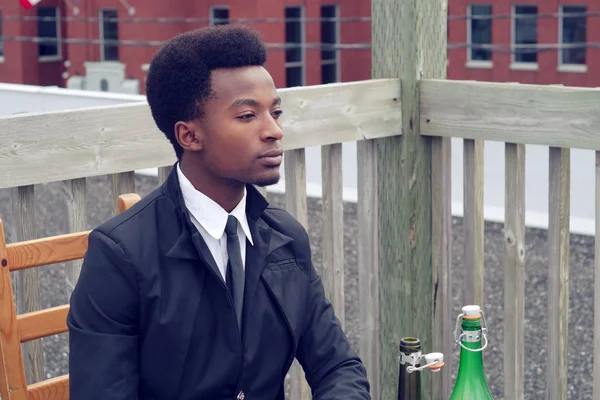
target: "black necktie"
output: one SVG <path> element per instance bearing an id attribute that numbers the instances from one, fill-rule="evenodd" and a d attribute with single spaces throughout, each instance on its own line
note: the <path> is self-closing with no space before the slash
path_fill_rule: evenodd
<path id="1" fill-rule="evenodd" d="M 233 298 L 237 317 L 238 327 L 242 327 L 241 323 L 243 304 L 245 276 L 242 261 L 239 239 L 237 233 L 237 219 L 233 216 L 229 215 L 225 230 L 227 237 L 227 243 L 228 261 L 226 277 L 227 285 Z"/>

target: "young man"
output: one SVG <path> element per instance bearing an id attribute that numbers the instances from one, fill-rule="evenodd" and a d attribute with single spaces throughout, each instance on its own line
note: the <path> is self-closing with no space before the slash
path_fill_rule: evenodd
<path id="1" fill-rule="evenodd" d="M 147 97 L 155 122 L 174 146 L 178 161 L 164 184 L 126 212 L 101 225 L 90 234 L 89 247 L 76 288 L 72 295 L 68 323 L 70 331 L 70 395 L 72 400 L 198 399 L 207 400 L 233 399 L 284 400 L 284 377 L 295 357 L 301 362 L 315 399 L 371 399 L 365 369 L 346 339 L 311 261 L 308 235 L 301 225 L 285 211 L 271 207 L 252 185 L 270 185 L 279 181 L 282 152 L 281 102 L 271 77 L 264 67 L 267 52 L 258 34 L 247 28 L 231 24 L 184 33 L 167 42 L 152 59 L 147 79 Z"/>

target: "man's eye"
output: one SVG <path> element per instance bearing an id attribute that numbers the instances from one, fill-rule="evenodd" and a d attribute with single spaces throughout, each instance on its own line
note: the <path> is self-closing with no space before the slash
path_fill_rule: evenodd
<path id="1" fill-rule="evenodd" d="M 241 120 L 246 120 L 250 119 L 255 115 L 251 114 L 247 114 L 243 115 L 236 117 Z"/>
<path id="2" fill-rule="evenodd" d="M 282 115 L 283 113 L 283 111 L 281 110 L 277 110 L 273 112 L 272 111 L 272 115 L 275 117 L 278 117 Z"/>

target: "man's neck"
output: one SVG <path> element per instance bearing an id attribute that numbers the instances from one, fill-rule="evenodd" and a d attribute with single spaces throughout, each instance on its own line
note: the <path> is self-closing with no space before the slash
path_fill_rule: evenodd
<path id="1" fill-rule="evenodd" d="M 210 174 L 201 166 L 194 162 L 194 160 L 183 156 L 180 162 L 180 168 L 186 177 L 194 187 L 194 188 L 213 200 L 229 213 L 234 209 L 243 198 L 245 187 L 243 183 L 215 177 L 214 175 Z"/>

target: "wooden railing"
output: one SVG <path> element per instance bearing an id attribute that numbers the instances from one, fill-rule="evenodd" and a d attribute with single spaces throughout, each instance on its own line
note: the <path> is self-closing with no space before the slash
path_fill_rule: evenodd
<path id="1" fill-rule="evenodd" d="M 479 304 L 485 307 L 483 293 L 483 141 L 505 141 L 505 224 L 504 228 L 505 250 L 504 311 L 504 399 L 523 399 L 524 385 L 525 228 L 525 144 L 549 146 L 548 295 L 548 325 L 546 390 L 548 399 L 567 399 L 569 287 L 570 148 L 592 149 L 596 151 L 596 220 L 594 326 L 594 359 L 593 386 L 594 398 L 600 396 L 600 335 L 600 216 L 600 136 L 597 131 L 600 120 L 600 89 L 531 85 L 432 80 L 421 82 L 421 135 L 464 138 L 464 220 L 465 230 L 463 304 Z"/>
<path id="2" fill-rule="evenodd" d="M 361 192 L 358 204 L 359 234 L 358 245 L 360 292 L 360 352 L 364 354 L 371 379 L 378 379 L 378 285 L 375 218 L 376 191 L 369 189 L 375 185 L 376 158 L 369 139 L 400 134 L 399 125 L 401 112 L 397 96 L 400 89 L 398 80 L 375 80 L 371 81 L 280 90 L 285 108 L 284 127 L 286 207 L 308 230 L 307 193 L 305 147 L 322 146 L 323 196 L 323 279 L 326 290 L 340 320 L 344 323 L 344 268 L 342 174 L 342 142 L 361 141 L 363 146 L 357 161 L 361 172 L 358 179 Z M 15 188 L 16 198 L 17 240 L 34 239 L 34 186 L 61 180 L 66 196 L 68 228 L 72 232 L 87 230 L 86 178 L 101 175 L 110 175 L 112 194 L 114 214 L 118 213 L 117 195 L 135 191 L 135 170 L 159 167 L 159 184 L 165 179 L 175 159 L 171 145 L 155 127 L 147 103 L 141 103 L 41 114 L 21 114 L 0 119 L 0 188 Z M 16 271 L 18 311 L 22 313 L 41 309 L 38 271 L 32 270 Z M 27 342 L 29 381 L 36 382 L 45 375 L 41 341 Z M 307 399 L 310 393 L 298 364 L 290 371 L 293 399 Z M 70 294 L 79 276 L 80 261 L 67 265 L 66 276 L 67 293 Z"/>

